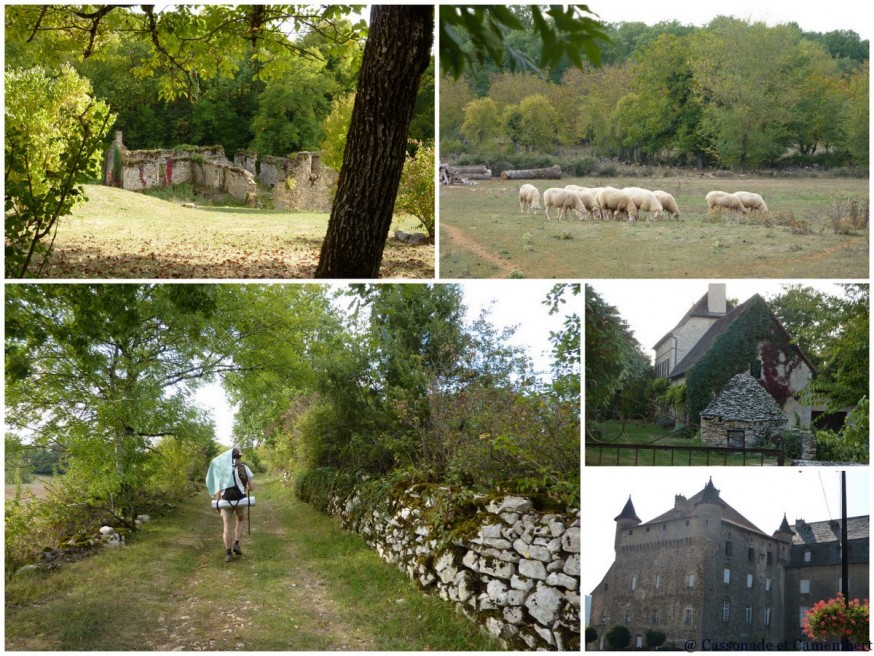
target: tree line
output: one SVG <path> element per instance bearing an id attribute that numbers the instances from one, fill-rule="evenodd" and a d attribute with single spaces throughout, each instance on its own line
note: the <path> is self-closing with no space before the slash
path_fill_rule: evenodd
<path id="1" fill-rule="evenodd" d="M 507 344 L 513 329 L 497 329 L 485 314 L 472 322 L 465 320 L 463 289 L 456 285 L 358 285 L 335 289 L 313 285 L 87 285 L 8 285 L 5 303 L 7 459 L 15 459 L 28 449 L 50 450 L 57 455 L 58 472 L 46 503 L 6 503 L 6 568 L 36 557 L 43 546 L 55 547 L 106 523 L 132 529 L 137 514 L 171 509 L 175 499 L 201 490 L 207 465 L 218 451 L 211 419 L 191 401 L 195 390 L 209 380 L 219 380 L 237 408 L 233 436 L 261 467 L 296 478 L 328 469 L 355 481 L 382 477 L 533 494 L 562 507 L 579 503 L 580 316 L 563 308 L 579 291 L 579 285 L 557 285 L 544 299 L 543 313 L 562 311 L 566 324 L 550 336 L 553 363 L 546 379 L 538 375 L 526 350 Z"/>
<path id="2" fill-rule="evenodd" d="M 607 40 L 600 40 L 602 66 L 574 67 L 567 59 L 547 73 L 514 73 L 492 62 L 457 79 L 441 78 L 441 150 L 446 153 L 491 156 L 524 152 L 556 153 L 560 148 L 584 148 L 594 156 L 645 164 L 660 163 L 754 169 L 769 166 L 853 166 L 868 170 L 868 43 L 851 30 L 822 33 L 803 32 L 796 24 L 772 26 L 721 16 L 702 27 L 684 26 L 675 21 L 649 26 L 639 23 L 608 24 L 604 30 Z M 533 46 L 530 32 L 507 35 L 522 51 Z M 516 10 L 519 20 L 532 23 L 525 7 Z"/>
<path id="3" fill-rule="evenodd" d="M 830 414 L 852 407 L 839 431 L 815 427 L 818 459 L 868 463 L 868 383 L 870 301 L 868 284 L 843 284 L 844 295 L 831 295 L 800 284 L 785 285 L 783 292 L 767 300 L 759 311 L 769 317 L 772 312 L 816 370 L 816 375 L 801 394 L 800 401 L 809 405 L 824 406 Z M 592 287 L 586 286 L 586 411 L 587 433 L 595 435 L 595 422 L 610 419 L 674 423 L 666 418 L 668 409 L 687 416 L 697 425 L 697 415 L 718 393 L 722 385 L 732 375 L 746 370 L 749 362 L 726 361 L 721 363 L 725 371 L 721 376 L 699 379 L 690 375 L 684 385 L 671 385 L 667 379 L 657 377 L 649 357 L 615 307 L 605 302 Z"/>

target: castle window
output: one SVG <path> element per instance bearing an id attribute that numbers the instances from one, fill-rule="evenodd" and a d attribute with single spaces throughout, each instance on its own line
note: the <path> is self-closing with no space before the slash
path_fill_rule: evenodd
<path id="1" fill-rule="evenodd" d="M 730 568 L 724 568 L 723 573 L 723 581 L 726 585 L 730 583 L 731 576 L 731 572 Z"/>
<path id="2" fill-rule="evenodd" d="M 753 547 L 749 547 L 748 550 L 748 561 L 750 562 L 754 562 L 755 556 L 755 551 Z"/>
<path id="3" fill-rule="evenodd" d="M 721 606 L 722 620 L 724 622 L 729 622 L 730 616 L 730 604 L 728 601 L 724 601 Z"/>
<path id="4" fill-rule="evenodd" d="M 695 574 L 691 574 L 687 575 L 687 587 L 690 588 L 694 588 L 695 586 L 696 579 Z"/>
<path id="5" fill-rule="evenodd" d="M 748 588 L 752 588 L 753 586 L 753 574 L 749 573 L 747 574 L 746 587 Z"/>
<path id="6" fill-rule="evenodd" d="M 810 594 L 810 580 L 802 579 L 800 582 L 800 594 Z"/>
<path id="7" fill-rule="evenodd" d="M 745 623 L 752 626 L 753 620 L 753 610 L 752 606 L 745 606 Z"/>
<path id="8" fill-rule="evenodd" d="M 772 581 L 771 577 L 766 577 L 765 582 L 765 591 L 770 591 L 771 589 L 771 585 Z"/>
<path id="9" fill-rule="evenodd" d="M 651 623 L 656 626 L 659 622 L 659 613 L 658 609 L 653 609 L 651 613 Z"/>
<path id="10" fill-rule="evenodd" d="M 604 586 L 604 590 L 605 592 L 609 590 L 609 583 L 605 583 Z"/>
<path id="11" fill-rule="evenodd" d="M 661 575 L 657 574 L 654 581 L 654 585 L 655 589 L 659 589 L 660 587 L 660 576 Z"/>
<path id="12" fill-rule="evenodd" d="M 627 624 L 631 623 L 631 617 L 632 619 L 631 611 L 630 609 L 626 609 L 625 614 L 625 623 Z"/>
<path id="13" fill-rule="evenodd" d="M 842 585 L 843 587 L 843 582 L 842 577 L 839 577 L 837 587 L 837 591 L 842 593 L 843 592 Z"/>
<path id="14" fill-rule="evenodd" d="M 811 562 L 812 554 L 813 553 L 809 550 L 805 550 L 803 554 L 803 562 Z"/>
<path id="15" fill-rule="evenodd" d="M 763 611 L 763 624 L 766 626 L 770 626 L 771 622 L 771 607 L 766 607 Z"/>
<path id="16" fill-rule="evenodd" d="M 809 607 L 801 606 L 799 609 L 799 625 L 802 629 L 804 625 L 805 614 L 809 611 Z"/>
<path id="17" fill-rule="evenodd" d="M 691 624 L 692 622 L 692 612 L 693 612 L 691 608 L 684 609 L 683 623 L 687 625 Z"/>
<path id="18" fill-rule="evenodd" d="M 685 526 L 689 527 L 688 526 L 690 525 L 690 521 L 688 520 L 685 521 Z"/>
<path id="19" fill-rule="evenodd" d="M 606 610 L 602 610 L 601 613 L 601 623 L 606 625 L 608 617 L 607 612 Z"/>
<path id="20" fill-rule="evenodd" d="M 634 591 L 637 589 L 637 576 L 633 575 L 631 579 L 631 590 Z"/>
<path id="21" fill-rule="evenodd" d="M 773 563 L 773 553 L 769 551 L 767 552 L 766 563 L 768 565 L 772 565 Z"/>
<path id="22" fill-rule="evenodd" d="M 637 635 L 636 638 L 635 643 L 635 647 L 640 650 L 643 646 L 643 638 L 641 635 Z"/>
<path id="23" fill-rule="evenodd" d="M 726 541 L 725 544 L 725 555 L 727 556 L 731 556 L 732 554 L 733 549 L 731 541 Z"/>

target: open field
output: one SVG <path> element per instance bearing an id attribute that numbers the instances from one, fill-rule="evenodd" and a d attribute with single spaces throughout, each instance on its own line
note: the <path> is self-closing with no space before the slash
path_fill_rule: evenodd
<path id="1" fill-rule="evenodd" d="M 198 207 L 188 208 L 141 194 L 103 186 L 86 185 L 87 202 L 76 209 L 73 215 L 62 219 L 50 261 L 43 271 L 43 278 L 260 278 L 277 279 L 313 277 L 327 226 L 328 214 L 293 213 L 243 208 Z M 434 249 L 433 245 L 411 246 L 402 244 L 390 237 L 385 248 L 381 272 L 381 278 L 428 278 L 434 276 Z M 393 226 L 407 232 L 424 231 L 416 219 L 404 216 Z"/>
<path id="2" fill-rule="evenodd" d="M 463 186 L 440 186 L 440 278 L 868 278 L 868 227 L 843 236 L 834 232 L 831 213 L 839 203 L 854 199 L 867 206 L 869 180 L 846 178 L 774 178 L 689 176 L 682 178 L 572 178 L 531 181 L 542 193 L 551 186 L 634 186 L 669 191 L 677 199 L 683 220 L 625 222 L 582 220 L 546 221 L 542 210 L 536 215 L 520 214 L 517 191 L 525 181 L 490 180 Z M 704 195 L 714 189 L 729 191 L 745 190 L 761 193 L 770 208 L 771 226 L 758 220 L 744 224 L 729 212 L 720 220 L 708 222 Z"/>
<path id="3" fill-rule="evenodd" d="M 35 499 L 44 499 L 48 493 L 46 486 L 51 480 L 51 476 L 35 476 L 32 482 L 21 484 L 22 495 L 22 499 L 26 500 Z M 5 487 L 5 499 L 10 500 L 14 499 L 16 495 L 16 485 L 7 484 Z"/>

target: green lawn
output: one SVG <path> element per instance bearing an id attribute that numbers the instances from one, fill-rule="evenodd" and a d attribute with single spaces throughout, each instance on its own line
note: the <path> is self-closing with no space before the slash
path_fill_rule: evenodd
<path id="1" fill-rule="evenodd" d="M 313 277 L 329 218 L 327 214 L 287 212 L 237 207 L 188 207 L 142 194 L 99 185 L 86 185 L 87 202 L 75 209 L 72 215 L 61 219 L 51 258 L 42 274 L 42 278 L 213 278 L 243 278 L 280 279 Z M 434 273 L 434 245 L 411 246 L 403 244 L 390 237 L 385 248 L 380 276 L 384 278 L 432 278 Z M 406 232 L 424 231 L 417 219 L 405 215 L 396 217 L 392 230 L 399 229 Z"/>
<path id="2" fill-rule="evenodd" d="M 777 460 L 773 457 L 766 457 L 762 461 L 759 455 L 747 455 L 746 461 L 741 453 L 726 454 L 693 452 L 682 447 L 701 447 L 700 440 L 674 436 L 667 430 L 655 425 L 638 422 L 628 422 L 624 425 L 619 421 L 592 422 L 595 434 L 587 435 L 585 461 L 587 466 L 703 466 L 718 465 L 733 466 L 754 465 L 777 465 Z M 639 449 L 614 448 L 610 445 L 635 445 Z M 678 447 L 673 450 L 646 447 Z M 599 446 L 591 446 L 595 441 Z"/>
<path id="3" fill-rule="evenodd" d="M 537 215 L 521 214 L 518 201 L 519 181 L 491 180 L 463 186 L 440 186 L 440 277 L 480 278 L 868 278 L 868 227 L 846 234 L 835 234 L 832 221 L 836 206 L 852 198 L 866 208 L 868 199 L 868 180 L 845 178 L 733 178 L 689 176 L 681 178 L 575 178 L 530 181 L 543 193 L 548 187 L 575 184 L 583 186 L 637 186 L 668 191 L 676 196 L 683 220 L 624 222 L 583 220 L 546 221 L 542 210 Z M 763 195 L 771 212 L 771 221 L 742 222 L 728 212 L 718 221 L 709 220 L 704 195 L 713 189 L 754 191 Z"/>

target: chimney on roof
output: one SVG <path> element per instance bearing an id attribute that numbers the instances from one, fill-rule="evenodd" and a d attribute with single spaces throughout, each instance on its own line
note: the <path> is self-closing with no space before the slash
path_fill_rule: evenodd
<path id="1" fill-rule="evenodd" d="M 726 314 L 726 287 L 725 283 L 711 283 L 708 287 L 708 311 L 712 314 Z"/>
<path id="2" fill-rule="evenodd" d="M 686 509 L 688 505 L 687 499 L 684 495 L 680 494 L 675 494 L 675 509 Z"/>

